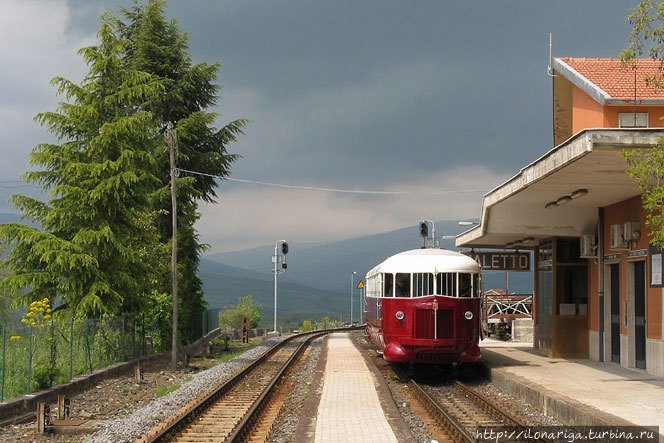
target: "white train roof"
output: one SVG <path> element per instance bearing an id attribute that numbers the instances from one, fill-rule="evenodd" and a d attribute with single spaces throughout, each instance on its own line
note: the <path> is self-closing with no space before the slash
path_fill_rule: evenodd
<path id="1" fill-rule="evenodd" d="M 368 272 L 367 277 L 376 273 L 421 273 L 425 272 L 434 273 L 447 272 L 480 273 L 480 267 L 478 263 L 467 255 L 452 251 L 443 249 L 414 249 L 391 256 Z"/>

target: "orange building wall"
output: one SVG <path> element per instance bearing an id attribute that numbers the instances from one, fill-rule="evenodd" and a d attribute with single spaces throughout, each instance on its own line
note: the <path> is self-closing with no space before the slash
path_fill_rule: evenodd
<path id="1" fill-rule="evenodd" d="M 641 238 L 632 244 L 632 249 L 648 249 L 649 239 L 649 233 L 645 225 L 645 214 L 643 210 L 640 197 L 635 197 L 605 208 L 605 229 L 603 235 L 606 254 L 623 252 L 623 259 L 620 265 L 621 318 L 625 315 L 623 311 L 627 297 L 627 268 L 626 251 L 617 251 L 610 249 L 610 226 L 614 224 L 622 224 L 629 221 L 639 221 L 641 225 Z M 646 338 L 657 339 L 662 339 L 662 288 L 652 288 L 647 283 L 646 288 Z M 646 266 L 646 282 L 650 283 L 649 259 Z M 594 274 L 590 274 L 590 279 L 595 281 L 594 285 L 598 284 L 596 269 Z M 621 320 L 621 333 L 626 335 L 627 329 Z"/>
<path id="2" fill-rule="evenodd" d="M 573 135 L 584 129 L 593 128 L 600 128 L 605 127 L 604 114 L 604 109 L 600 104 L 576 86 L 572 86 L 572 105 L 573 109 L 572 124 Z"/>
<path id="3" fill-rule="evenodd" d="M 664 127 L 664 106 L 602 106 L 595 100 L 580 89 L 570 83 L 572 91 L 572 134 L 575 134 L 582 130 L 592 128 L 615 128 L 619 127 L 619 123 L 618 119 L 619 113 L 644 112 L 649 112 L 649 127 Z"/>
<path id="4" fill-rule="evenodd" d="M 582 130 L 590 128 L 619 128 L 619 114 L 629 112 L 649 112 L 649 127 L 664 127 L 664 106 L 602 106 L 578 87 L 571 85 L 572 93 L 572 133 L 575 134 Z M 640 220 L 642 237 L 633 245 L 633 249 L 648 249 L 648 237 L 645 225 L 645 217 L 640 198 L 637 197 L 608 207 L 605 213 L 605 224 L 604 241 L 606 253 L 618 252 L 609 249 L 610 241 L 610 225 L 621 223 Z M 661 288 L 650 288 L 648 284 L 646 295 L 647 337 L 653 339 L 662 339 L 662 302 Z M 599 331 L 599 302 L 598 265 L 592 262 L 589 265 L 589 289 L 588 324 L 589 330 Z M 627 262 L 625 258 L 620 265 L 621 279 L 621 312 L 624 308 L 627 291 Z M 650 278 L 650 267 L 646 266 L 646 276 L 648 283 Z M 626 334 L 627 330 L 621 320 L 621 333 Z"/>

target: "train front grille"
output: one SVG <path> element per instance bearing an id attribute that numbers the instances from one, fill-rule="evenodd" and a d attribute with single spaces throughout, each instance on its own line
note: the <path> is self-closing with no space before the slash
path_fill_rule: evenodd
<path id="1" fill-rule="evenodd" d="M 447 309 L 440 309 L 434 312 L 434 309 L 417 309 L 415 312 L 414 338 L 419 339 L 449 339 L 454 338 L 453 323 L 453 310 Z M 435 329 L 437 329 L 437 338 L 435 335 Z"/>

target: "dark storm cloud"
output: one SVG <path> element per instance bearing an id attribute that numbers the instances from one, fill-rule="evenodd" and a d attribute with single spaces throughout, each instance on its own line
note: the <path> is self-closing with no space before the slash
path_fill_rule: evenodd
<path id="1" fill-rule="evenodd" d="M 172 2 L 169 12 L 180 17 L 182 28 L 191 32 L 192 47 L 198 60 L 222 60 L 221 81 L 226 99 L 236 90 L 249 89 L 259 96 L 261 109 L 248 128 L 248 141 L 256 131 L 256 143 L 237 147 L 245 156 L 237 170 L 254 178 L 277 179 L 296 176 L 329 182 L 364 179 L 379 184 L 386 169 L 403 176 L 442 167 L 481 161 L 501 171 L 512 171 L 525 158 L 532 160 L 551 147 L 550 78 L 545 74 L 548 57 L 548 32 L 554 32 L 554 54 L 578 56 L 616 56 L 627 40 L 626 3 L 597 1 L 530 2 L 520 1 L 418 2 L 381 1 L 346 1 L 324 2 L 299 1 L 279 2 L 250 1 L 205 3 L 205 8 L 191 7 L 197 3 Z M 277 168 L 259 161 L 259 157 L 288 160 Z M 372 103 L 372 86 L 383 99 Z M 275 127 L 264 123 L 272 115 L 279 124 Z M 362 108 L 366 102 L 377 106 L 372 109 Z M 281 138 L 287 129 L 293 136 Z"/>
<path id="2" fill-rule="evenodd" d="M 215 222 L 200 221 L 204 241 L 226 243 L 225 249 L 265 240 L 255 234 L 261 231 L 267 239 L 308 232 L 320 239 L 339 238 L 401 227 L 419 217 L 434 219 L 477 217 L 483 194 L 552 147 L 551 110 L 551 80 L 546 73 L 549 31 L 554 35 L 554 56 L 614 57 L 626 46 L 630 27 L 624 17 L 636 1 L 562 0 L 551 2 L 520 0 L 419 1 L 205 0 L 171 0 L 167 11 L 190 36 L 190 52 L 195 63 L 220 61 L 221 100 L 214 111 L 219 113 L 219 125 L 240 117 L 250 119 L 245 135 L 229 149 L 244 156 L 233 167 L 233 177 L 269 182 L 345 189 L 434 190 L 475 191 L 428 198 L 301 193 L 228 182 L 220 190 L 222 207 L 205 208 L 204 213 L 215 215 Z M 36 112 L 53 110 L 58 99 L 47 81 L 57 74 L 77 81 L 85 71 L 75 50 L 95 42 L 100 12 L 133 4 L 127 0 L 4 0 L 0 31 L 0 53 L 5 67 L 0 74 L 0 148 L 4 156 L 0 180 L 14 180 L 26 169 L 29 150 L 48 136 L 31 121 Z M 297 214 L 300 225 L 289 235 L 289 222 L 272 226 L 275 210 L 291 216 Z M 0 204 L 13 192 L 0 187 Z M 22 12 L 23 21 L 17 25 L 14 13 Z M 362 225 L 347 226 L 353 220 Z"/>
<path id="3" fill-rule="evenodd" d="M 233 149 L 244 156 L 235 171 L 254 179 L 271 180 L 294 178 L 326 184 L 361 180 L 379 185 L 390 169 L 387 180 L 472 162 L 480 159 L 500 171 L 512 171 L 525 157 L 531 161 L 551 146 L 550 81 L 545 70 L 548 57 L 548 32 L 554 32 L 556 55 L 589 56 L 615 56 L 625 44 L 629 25 L 624 21 L 629 4 L 600 0 L 543 2 L 521 1 L 378 1 L 208 1 L 170 1 L 168 15 L 177 18 L 182 29 L 190 34 L 193 61 L 222 62 L 219 81 L 223 88 L 218 109 L 220 125 L 238 116 L 251 119 L 245 140 Z M 100 11 L 132 5 L 130 1 L 97 1 L 71 0 L 71 32 L 95 33 Z M 238 103 L 240 91 L 250 92 L 257 101 L 251 105 Z"/>

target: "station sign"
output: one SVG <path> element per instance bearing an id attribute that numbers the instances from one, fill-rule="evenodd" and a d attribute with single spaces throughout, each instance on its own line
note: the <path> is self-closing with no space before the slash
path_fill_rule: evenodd
<path id="1" fill-rule="evenodd" d="M 622 253 L 613 253 L 611 254 L 604 254 L 603 259 L 603 263 L 606 264 L 616 264 L 621 262 L 623 257 Z"/>
<path id="2" fill-rule="evenodd" d="M 636 250 L 628 251 L 627 255 L 627 259 L 630 260 L 643 258 L 648 256 L 648 250 L 646 249 L 640 249 Z"/>
<path id="3" fill-rule="evenodd" d="M 664 251 L 660 248 L 656 247 L 652 245 L 649 245 L 650 267 L 650 287 L 663 287 L 664 283 L 662 278 L 663 272 L 663 259 Z"/>
<path id="4" fill-rule="evenodd" d="M 546 259 L 548 260 L 542 260 L 538 261 L 538 269 L 541 270 L 546 270 L 550 271 L 551 270 L 553 265 L 553 261 L 550 259 Z"/>
<path id="5" fill-rule="evenodd" d="M 515 252 L 480 252 L 470 251 L 472 252 L 465 252 L 479 264 L 483 271 L 504 271 L 527 272 L 531 270 L 531 253 Z"/>

